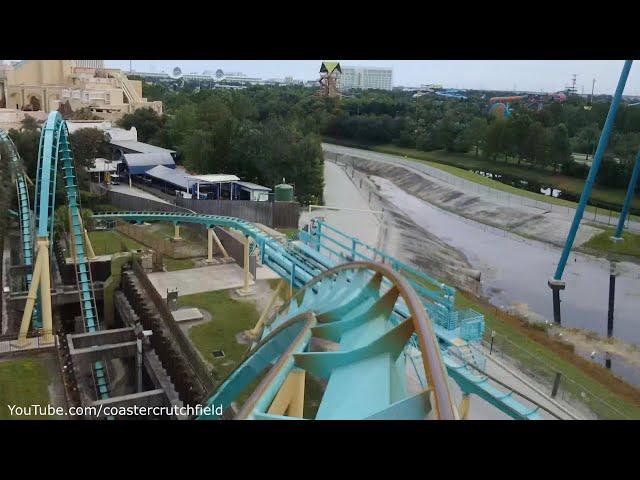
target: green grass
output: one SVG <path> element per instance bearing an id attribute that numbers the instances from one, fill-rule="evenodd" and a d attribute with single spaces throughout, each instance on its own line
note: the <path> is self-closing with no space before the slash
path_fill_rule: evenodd
<path id="1" fill-rule="evenodd" d="M 623 241 L 619 242 L 613 242 L 610 237 L 614 235 L 616 229 L 606 229 L 605 231 L 592 237 L 589 241 L 582 245 L 583 247 L 605 252 L 616 254 L 632 256 L 640 258 L 640 235 L 628 232 L 623 232 Z"/>
<path id="2" fill-rule="evenodd" d="M 172 223 L 162 222 L 154 222 L 151 226 L 150 231 L 159 238 L 167 240 L 173 239 L 174 235 L 174 226 Z M 185 225 L 179 225 L 179 231 L 180 237 L 187 242 L 202 244 L 204 240 L 200 237 L 194 229 Z"/>
<path id="3" fill-rule="evenodd" d="M 89 235 L 94 252 L 97 255 L 104 255 L 116 253 L 122 251 L 122 242 L 127 249 L 137 249 L 145 247 L 132 239 L 115 231 L 110 230 L 108 231 L 95 231 L 89 232 Z"/>
<path id="4" fill-rule="evenodd" d="M 10 414 L 9 405 L 17 405 L 25 407 L 34 404 L 45 406 L 49 403 L 48 385 L 50 381 L 48 370 L 44 360 L 36 359 L 19 359 L 0 362 L 0 420 L 17 419 Z M 22 419 L 45 418 L 29 416 L 30 417 L 17 417 Z"/>
<path id="5" fill-rule="evenodd" d="M 253 327 L 259 318 L 254 301 L 240 301 L 232 299 L 227 291 L 201 293 L 179 297 L 179 306 L 184 307 L 197 307 L 207 311 L 211 314 L 212 320 L 203 324 L 194 326 L 188 332 L 189 338 L 207 361 L 214 365 L 216 376 L 221 379 L 227 376 L 237 365 L 243 357 L 249 346 L 240 344 L 236 340 L 236 334 Z M 222 349 L 225 354 L 224 358 L 214 359 L 211 351 Z"/>
<path id="6" fill-rule="evenodd" d="M 193 268 L 195 265 L 194 261 L 190 259 L 174 259 L 167 256 L 163 256 L 163 261 L 166 268 L 168 272 Z"/>
<path id="7" fill-rule="evenodd" d="M 631 402 L 612 391 L 604 385 L 593 378 L 572 362 L 566 360 L 546 346 L 533 339 L 524 332 L 522 328 L 516 327 L 495 316 L 490 308 L 486 308 L 472 301 L 459 291 L 456 297 L 456 307 L 460 309 L 471 308 L 484 314 L 485 322 L 485 337 L 489 337 L 493 329 L 497 334 L 507 338 L 515 346 L 504 353 L 543 375 L 553 370 L 562 372 L 564 376 L 583 386 L 587 390 L 626 415 L 631 418 L 640 419 L 640 406 Z M 598 402 L 586 400 L 586 402 L 597 413 L 606 414 L 610 411 Z M 561 387 L 573 394 L 579 395 L 580 391 L 575 385 L 565 381 Z M 602 368 L 602 375 L 609 375 Z"/>
<path id="8" fill-rule="evenodd" d="M 577 204 L 571 201 L 544 195 L 511 186 L 469 171 L 469 169 L 496 172 L 544 184 L 549 184 L 569 194 L 577 196 L 581 194 L 584 184 L 583 179 L 556 174 L 549 171 L 544 171 L 533 169 L 527 166 L 519 166 L 515 163 L 493 162 L 467 154 L 458 154 L 439 151 L 426 152 L 410 148 L 405 148 L 392 145 L 362 145 L 335 139 L 326 138 L 326 142 L 361 148 L 365 148 L 377 152 L 409 157 L 406 159 L 417 161 L 475 183 L 513 194 L 556 205 L 575 208 Z M 598 187 L 593 187 L 591 194 L 591 199 L 622 207 L 626 190 Z M 633 200 L 632 208 L 640 209 L 640 197 Z M 588 204 L 587 211 L 595 211 L 596 207 Z M 601 207 L 597 211 L 605 213 Z M 631 216 L 634 220 L 639 217 Z"/>
<path id="9" fill-rule="evenodd" d="M 498 337 L 507 338 L 511 343 L 502 342 L 500 347 L 509 357 L 518 361 L 529 370 L 533 370 L 539 375 L 553 381 L 554 371 L 562 372 L 563 376 L 576 382 L 563 381 L 561 385 L 562 389 L 569 392 L 578 397 L 581 391 L 577 384 L 581 385 L 587 390 L 630 418 L 640 419 L 640 394 L 636 398 L 636 404 L 622 397 L 584 371 L 577 365 L 559 355 L 547 346 L 554 340 L 546 335 L 545 329 L 537 326 L 525 326 L 508 323 L 495 315 L 493 308 L 478 304 L 459 290 L 456 294 L 456 309 L 461 310 L 470 308 L 484 315 L 485 323 L 485 338 L 489 339 L 492 330 L 496 331 Z M 611 410 L 596 399 L 587 398 L 586 402 L 593 411 L 605 417 L 611 415 Z M 437 290 L 434 286 L 409 272 L 402 272 L 407 278 L 418 283 L 428 290 Z M 603 380 L 614 380 L 613 376 L 607 371 L 593 364 L 593 369 Z M 543 334 L 544 344 L 527 334 L 536 331 Z"/>
<path id="10" fill-rule="evenodd" d="M 295 240 L 298 239 L 298 234 L 299 230 L 296 228 L 280 228 L 276 230 L 286 235 L 287 239 L 291 240 Z"/>
<path id="11" fill-rule="evenodd" d="M 519 166 L 515 163 L 493 162 L 472 155 L 448 153 L 442 151 L 424 152 L 413 149 L 403 148 L 391 145 L 372 146 L 372 150 L 380 152 L 411 157 L 432 166 L 477 183 L 489 186 L 493 188 L 550 203 L 564 206 L 575 207 L 576 203 L 571 201 L 544 195 L 517 188 L 468 171 L 470 169 L 490 171 L 521 178 L 539 183 L 549 184 L 571 195 L 580 196 L 584 185 L 584 179 L 533 169 L 529 166 Z M 626 193 L 625 189 L 619 189 L 600 187 L 593 187 L 591 194 L 591 199 L 616 205 L 621 208 Z M 640 209 L 640 197 L 633 201 L 632 207 Z M 594 206 L 588 206 L 588 210 L 595 210 Z"/>

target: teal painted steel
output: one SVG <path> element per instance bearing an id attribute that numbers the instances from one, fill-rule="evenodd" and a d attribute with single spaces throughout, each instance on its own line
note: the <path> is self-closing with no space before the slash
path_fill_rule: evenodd
<path id="1" fill-rule="evenodd" d="M 586 207 L 587 202 L 608 143 L 609 137 L 613 128 L 617 110 L 620 102 L 633 61 L 631 60 L 626 60 L 623 67 L 602 132 L 601 133 L 597 148 L 592 160 L 592 164 L 581 195 L 558 265 L 553 278 L 560 281 L 565 267 Z"/>
<path id="2" fill-rule="evenodd" d="M 86 255 L 84 241 L 84 232 L 81 226 L 81 210 L 79 190 L 77 186 L 72 153 L 66 123 L 59 112 L 55 111 L 49 114 L 41 133 L 36 184 L 36 198 L 35 213 L 37 217 L 36 231 L 38 237 L 48 238 L 51 245 L 53 243 L 54 227 L 55 196 L 58 166 L 62 172 L 67 203 L 71 218 L 70 232 L 76 255 L 75 262 L 76 275 L 82 318 L 87 332 L 94 332 L 99 330 L 98 318 L 89 262 Z M 109 388 L 106 367 L 102 361 L 94 362 L 92 371 L 97 397 L 101 399 L 109 399 Z"/>
<path id="3" fill-rule="evenodd" d="M 462 339 L 468 341 L 480 341 L 484 330 L 484 319 L 482 314 L 471 309 L 467 309 L 461 312 L 455 308 L 455 289 L 437 280 L 354 237 L 348 235 L 323 221 L 314 219 L 309 232 L 301 231 L 299 237 L 301 242 L 294 242 L 293 246 L 308 255 L 321 258 L 322 254 L 317 254 L 313 251 L 314 247 L 317 252 L 325 252 L 334 262 L 329 262 L 328 267 L 351 260 L 378 261 L 391 265 L 393 270 L 402 273 L 423 301 L 424 306 L 433 321 L 438 325 L 454 332 Z M 339 236 L 339 241 L 331 236 Z"/>
<path id="4" fill-rule="evenodd" d="M 319 253 L 319 249 L 326 249 L 317 236 L 307 236 L 307 246 L 300 242 L 283 245 L 247 221 L 232 217 L 175 212 L 140 212 L 124 211 L 94 214 L 95 219 L 120 219 L 135 222 L 162 221 L 199 224 L 208 227 L 219 226 L 237 229 L 254 239 L 261 249 L 262 263 L 270 267 L 281 277 L 297 288 L 302 287 L 314 277 L 314 271 L 327 269 L 350 260 L 336 250 L 337 255 L 342 257 L 342 262 L 336 262 Z M 475 369 L 466 367 L 448 351 L 466 327 L 448 329 L 434 321 L 433 328 L 440 343 L 444 365 L 451 376 L 465 391 L 470 389 L 479 396 L 514 418 L 539 419 L 539 415 L 511 398 L 511 394 L 494 387 Z M 344 278 L 339 282 L 332 282 L 329 287 L 310 289 L 299 306 L 295 298 L 288 313 L 272 324 L 274 328 L 307 309 L 317 294 L 324 294 L 330 304 L 318 307 L 318 314 L 323 314 L 325 309 L 339 301 L 341 295 L 358 296 L 361 289 L 365 288 L 366 280 L 361 274 L 349 279 Z M 426 275 L 369 246 L 358 240 L 361 247 L 376 254 L 372 259 L 382 258 L 383 262 L 392 264 L 396 270 L 406 269 L 424 281 L 440 290 L 436 299 L 440 302 L 422 301 L 430 316 L 437 318 L 438 312 L 442 315 L 454 310 L 455 292 L 453 288 Z M 464 319 L 469 319 L 470 341 L 475 341 L 481 337 L 483 321 L 477 312 L 465 312 Z M 408 318 L 409 313 L 403 302 L 399 299 L 390 318 L 391 323 L 398 324 Z M 332 229 L 345 235 L 333 227 L 320 222 L 317 227 L 320 232 Z M 478 368 L 484 367 L 483 359 L 474 357 L 469 359 Z M 312 255 L 308 255 L 308 249 L 318 248 Z M 410 280 L 412 287 L 420 286 Z M 408 340 L 416 346 L 414 339 Z M 300 232 L 302 239 L 306 232 Z M 265 329 L 265 334 L 273 330 Z"/>
<path id="5" fill-rule="evenodd" d="M 84 236 L 80 217 L 81 211 L 80 200 L 73 163 L 73 157 L 69 141 L 66 123 L 58 111 L 50 113 L 42 131 L 38 165 L 37 192 L 38 202 L 36 206 L 37 220 L 37 236 L 49 238 L 52 244 L 54 231 L 53 227 L 55 206 L 55 195 L 58 163 L 62 172 L 67 202 L 70 211 L 71 219 L 70 233 L 76 254 L 76 260 L 75 265 L 82 317 L 87 332 L 94 332 L 99 330 L 96 305 L 93 290 L 89 263 L 85 253 Z"/>
<path id="6" fill-rule="evenodd" d="M 19 209 L 18 214 L 23 260 L 24 264 L 32 266 L 34 258 L 33 243 L 33 238 L 31 226 L 32 217 L 26 180 L 23 171 L 24 167 L 16 147 L 10 137 L 4 130 L 0 129 L 0 141 L 6 146 L 14 171 Z M 33 326 L 41 329 L 42 323 L 37 304 L 32 317 Z M 26 274 L 26 288 L 29 289 L 32 279 L 32 273 Z"/>
<path id="7" fill-rule="evenodd" d="M 624 224 L 629 212 L 630 207 L 633 197 L 640 172 L 640 150 L 636 157 L 636 159 L 626 194 L 614 237 L 617 238 L 622 238 L 622 233 L 624 228 Z"/>

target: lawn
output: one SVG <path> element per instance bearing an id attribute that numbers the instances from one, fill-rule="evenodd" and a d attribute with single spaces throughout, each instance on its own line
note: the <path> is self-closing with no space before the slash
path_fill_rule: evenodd
<path id="1" fill-rule="evenodd" d="M 505 321 L 494 314 L 495 308 L 487 305 L 482 305 L 466 294 L 458 292 L 456 296 L 456 307 L 460 309 L 471 308 L 484 314 L 485 322 L 485 338 L 489 339 L 493 329 L 498 336 L 505 337 L 513 344 L 511 348 L 505 348 L 505 353 L 543 376 L 548 376 L 554 371 L 560 371 L 565 378 L 573 380 L 575 384 L 569 381 L 563 381 L 560 387 L 573 394 L 579 395 L 581 391 L 576 384 L 583 386 L 585 390 L 598 397 L 630 418 L 640 419 L 640 391 L 613 376 L 609 371 L 588 360 L 583 359 L 557 343 L 543 330 L 531 327 L 516 319 Z M 611 411 L 599 402 L 588 398 L 586 402 L 595 412 L 607 416 Z"/>
<path id="2" fill-rule="evenodd" d="M 589 241 L 582 245 L 583 247 L 616 254 L 632 256 L 640 258 L 640 235 L 624 231 L 623 232 L 623 241 L 619 242 L 613 242 L 610 237 L 614 235 L 616 229 L 606 229 L 605 231 L 591 238 Z"/>
<path id="3" fill-rule="evenodd" d="M 106 231 L 93 231 L 89 232 L 89 236 L 95 255 L 104 255 L 111 254 L 123 251 L 122 244 L 128 249 L 137 249 L 145 247 L 132 239 L 113 230 Z"/>
<path id="4" fill-rule="evenodd" d="M 43 359 L 19 359 L 17 360 L 9 360 L 0 362 L 0 408 L 0 420 L 16 419 L 10 415 L 9 405 L 17 405 L 25 407 L 34 404 L 45 406 L 49 403 L 48 385 L 50 381 L 48 370 Z M 43 417 L 20 417 L 22 419 L 45 418 Z"/>
<path id="5" fill-rule="evenodd" d="M 179 297 L 179 307 L 198 307 L 210 313 L 212 318 L 210 322 L 194 326 L 188 330 L 189 338 L 207 361 L 215 366 L 216 375 L 220 379 L 225 378 L 238 364 L 250 346 L 237 343 L 236 338 L 237 333 L 253 328 L 259 317 L 254 301 L 239 301 L 231 298 L 228 291 L 219 291 L 217 292 L 209 292 Z M 214 359 L 212 352 L 221 349 L 225 352 L 224 358 Z"/>
<path id="6" fill-rule="evenodd" d="M 174 226 L 172 223 L 162 222 L 153 222 L 150 229 L 158 238 L 171 240 L 174 236 Z M 182 239 L 188 242 L 201 244 L 207 240 L 199 236 L 196 230 L 189 226 L 185 225 L 179 225 L 179 234 Z"/>
<path id="7" fill-rule="evenodd" d="M 165 255 L 163 257 L 163 261 L 167 271 L 171 272 L 172 271 L 183 270 L 192 268 L 196 265 L 192 259 L 174 259 Z"/>
<path id="8" fill-rule="evenodd" d="M 423 152 L 415 149 L 399 147 L 394 145 L 362 145 L 337 139 L 326 138 L 326 142 L 358 148 L 363 148 L 382 153 L 409 157 L 406 159 L 420 162 L 467 180 L 502 191 L 557 205 L 575 208 L 577 204 L 572 201 L 536 193 L 514 187 L 474 173 L 468 170 L 478 170 L 499 173 L 530 180 L 538 183 L 549 184 L 569 194 L 577 196 L 581 194 L 584 183 L 583 179 L 533 169 L 527 166 L 519 166 L 514 163 L 492 162 L 467 154 L 457 154 L 440 151 Z M 620 209 L 624 200 L 626 190 L 598 187 L 593 187 L 591 194 L 591 199 L 616 206 Z M 632 203 L 633 208 L 640 209 L 640 198 L 636 197 Z M 587 211 L 593 211 L 597 208 L 588 204 Z M 598 212 L 604 213 L 603 208 L 598 208 Z"/>
<path id="9" fill-rule="evenodd" d="M 485 339 L 489 340 L 492 330 L 496 330 L 497 338 L 501 339 L 500 347 L 509 357 L 518 361 L 529 370 L 552 381 L 557 370 L 563 374 L 562 389 L 578 397 L 584 389 L 631 418 L 640 419 L 640 391 L 613 376 L 610 372 L 594 363 L 580 357 L 551 338 L 544 329 L 536 328 L 516 318 L 503 313 L 498 318 L 495 308 L 488 303 L 463 292 L 456 291 L 456 309 L 461 310 L 471 308 L 483 314 L 485 321 Z M 615 416 L 608 407 L 589 396 L 585 401 L 593 411 L 604 417 Z M 430 290 L 436 290 L 434 286 L 408 273 L 404 273 L 409 279 L 415 281 Z"/>
<path id="10" fill-rule="evenodd" d="M 584 184 L 584 179 L 556 174 L 549 171 L 540 171 L 527 166 L 519 166 L 515 163 L 491 162 L 471 155 L 447 153 L 442 151 L 424 152 L 390 145 L 372 146 L 372 150 L 384 153 L 407 156 L 466 179 L 504 191 L 555 204 L 572 207 L 576 206 L 575 202 L 544 195 L 510 186 L 468 171 L 469 169 L 496 172 L 533 181 L 539 183 L 551 185 L 569 194 L 580 197 Z M 615 205 L 621 208 L 626 193 L 624 189 L 597 187 L 592 188 L 591 199 Z M 636 198 L 632 204 L 633 208 L 640 209 L 640 198 Z M 589 209 L 596 208 L 589 205 Z M 454 168 L 442 168 L 448 166 Z"/>

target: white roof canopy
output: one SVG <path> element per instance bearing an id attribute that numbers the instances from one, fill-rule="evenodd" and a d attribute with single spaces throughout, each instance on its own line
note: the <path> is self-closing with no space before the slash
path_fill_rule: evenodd
<path id="1" fill-rule="evenodd" d="M 207 174 L 205 175 L 192 175 L 191 178 L 197 182 L 197 180 L 201 180 L 202 182 L 213 183 L 231 182 L 240 181 L 239 177 L 234 175 L 224 174 Z"/>

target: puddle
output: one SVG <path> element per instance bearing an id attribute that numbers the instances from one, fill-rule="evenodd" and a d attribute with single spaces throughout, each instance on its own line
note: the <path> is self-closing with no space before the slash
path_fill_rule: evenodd
<path id="1" fill-rule="evenodd" d="M 545 243 L 529 240 L 455 216 L 406 193 L 387 180 L 377 177 L 372 177 L 381 189 L 381 194 L 423 228 L 464 253 L 473 267 L 482 271 L 482 290 L 495 306 L 507 306 L 517 303 L 526 304 L 530 310 L 548 319 L 553 319 L 551 291 L 547 285 L 547 281 L 555 271 L 561 250 Z M 575 253 L 571 253 L 565 272 L 566 290 L 562 292 L 562 316 L 564 326 L 592 330 L 601 335 L 606 335 L 609 275 L 609 261 Z M 640 299 L 637 294 L 640 290 L 640 266 L 623 261 L 616 283 L 616 295 L 614 336 L 630 343 L 640 344 Z"/>

